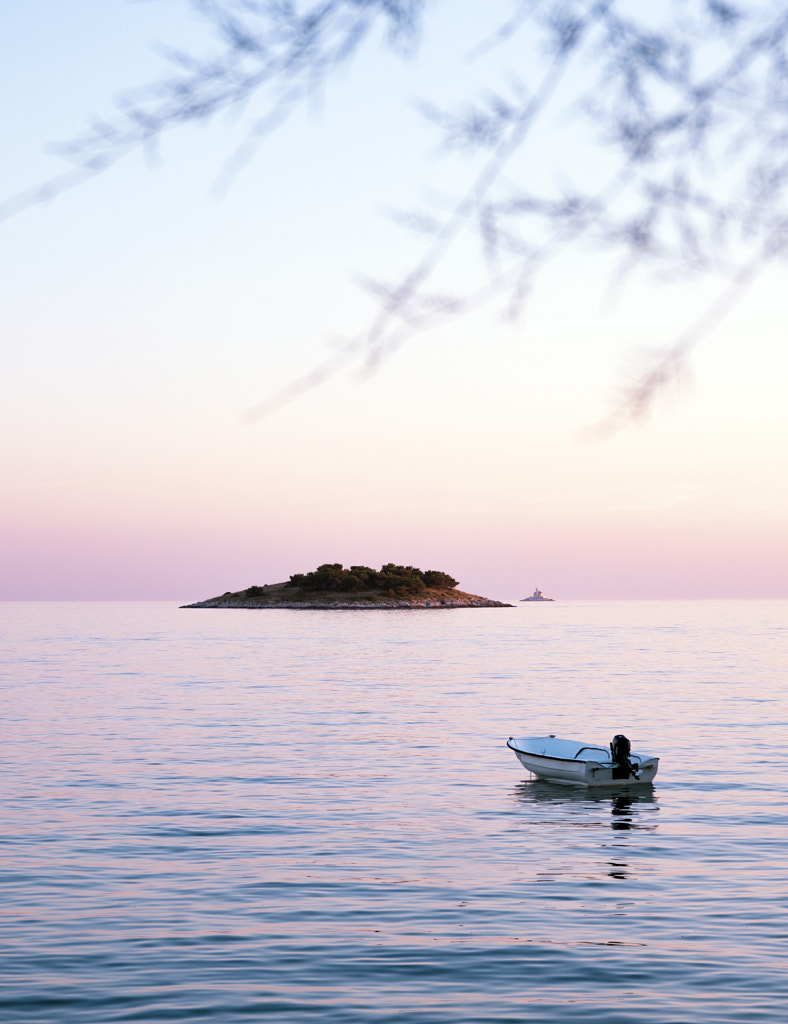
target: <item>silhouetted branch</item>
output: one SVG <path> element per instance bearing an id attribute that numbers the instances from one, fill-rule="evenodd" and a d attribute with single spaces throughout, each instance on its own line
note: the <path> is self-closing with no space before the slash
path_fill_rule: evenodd
<path id="1" fill-rule="evenodd" d="M 764 253 L 758 253 L 746 264 L 741 267 L 720 294 L 669 346 L 647 359 L 629 382 L 620 388 L 615 408 L 608 416 L 585 432 L 586 440 L 597 440 L 609 437 L 630 423 L 642 421 L 652 413 L 655 403 L 668 386 L 680 380 L 686 370 L 691 351 L 736 307 L 765 267 Z M 773 233 L 781 239 L 781 252 L 785 251 L 788 225 L 782 225 Z"/>
<path id="2" fill-rule="evenodd" d="M 427 239 L 422 254 L 399 282 L 374 287 L 379 305 L 366 330 L 305 376 L 248 414 L 254 420 L 354 365 L 371 373 L 412 335 L 503 295 L 510 316 L 518 316 L 541 271 L 579 241 L 619 255 L 619 277 L 649 266 L 659 274 L 718 274 L 731 282 L 721 298 L 625 388 L 613 419 L 619 423 L 641 417 L 684 365 L 692 348 L 712 331 L 765 264 L 784 256 L 788 195 L 788 10 L 785 3 L 756 0 L 737 6 L 718 0 L 666 0 L 638 6 L 619 0 L 533 0 L 516 4 L 513 15 L 470 52 L 473 59 L 524 38 L 530 64 L 506 91 L 491 89 L 451 111 L 423 103 L 422 111 L 440 131 L 443 149 L 480 155 L 482 169 L 446 210 L 422 210 L 398 218 Z M 211 25 L 216 44 L 207 56 L 167 50 L 172 75 L 120 98 L 114 116 L 94 121 L 81 136 L 59 149 L 73 169 L 0 205 L 0 220 L 97 175 L 137 147 L 152 151 L 167 132 L 187 123 L 207 123 L 226 111 L 243 111 L 248 122 L 243 143 L 227 161 L 219 183 L 222 187 L 255 152 L 262 139 L 325 85 L 383 27 L 388 47 L 408 51 L 418 37 L 428 0 L 192 0 L 192 8 Z M 538 123 L 550 122 L 568 87 L 576 88 L 574 125 L 595 135 L 583 138 L 584 165 L 567 168 L 568 185 L 537 190 L 524 159 Z M 451 251 L 469 237 L 477 242 L 479 283 L 461 296 L 444 296 L 433 280 Z"/>

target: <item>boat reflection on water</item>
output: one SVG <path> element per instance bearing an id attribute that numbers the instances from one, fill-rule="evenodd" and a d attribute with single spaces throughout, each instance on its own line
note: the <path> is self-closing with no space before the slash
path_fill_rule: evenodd
<path id="1" fill-rule="evenodd" d="M 609 806 L 614 820 L 610 826 L 615 829 L 641 828 L 654 829 L 656 825 L 636 822 L 639 809 L 649 806 L 656 807 L 657 801 L 653 786 L 644 786 L 637 789 L 623 790 L 613 787 L 597 787 L 592 789 L 579 786 L 573 787 L 560 785 L 539 779 L 522 780 L 514 788 L 515 797 L 522 803 L 552 804 L 558 806 L 567 804 L 584 806 L 590 809 L 598 809 L 602 806 Z"/>
<path id="2" fill-rule="evenodd" d="M 653 830 L 657 825 L 647 825 L 633 821 L 633 816 L 637 809 L 633 811 L 633 803 L 639 803 L 637 795 L 634 799 L 630 796 L 614 795 L 611 799 L 611 813 L 613 817 L 611 828 L 615 830 L 629 830 L 633 828 L 644 828 Z M 655 804 L 653 793 L 649 803 Z"/>
<path id="3" fill-rule="evenodd" d="M 605 850 L 606 857 L 604 867 L 608 876 L 616 879 L 624 879 L 630 876 L 631 866 L 624 857 L 631 840 L 621 833 L 636 832 L 654 832 L 658 828 L 656 817 L 659 807 L 653 788 L 648 786 L 633 790 L 575 787 L 566 787 L 536 779 L 519 782 L 512 791 L 518 803 L 530 809 L 529 819 L 542 833 L 551 832 L 555 843 L 576 846 L 578 836 L 570 834 L 595 829 L 600 835 L 600 847 Z M 564 874 L 555 866 L 544 875 Z M 574 874 L 580 866 L 575 862 L 569 873 Z M 588 874 L 589 866 L 587 862 L 580 874 Z M 608 828 L 617 833 L 616 838 L 609 836 Z M 597 875 L 600 866 L 597 861 L 596 871 L 589 872 Z"/>

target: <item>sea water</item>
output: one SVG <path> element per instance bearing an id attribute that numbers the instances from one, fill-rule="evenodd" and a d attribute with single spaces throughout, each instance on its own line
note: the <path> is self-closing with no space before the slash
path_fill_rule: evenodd
<path id="1" fill-rule="evenodd" d="M 784 1021 L 788 1015 L 788 701 L 785 684 L 788 602 L 567 602 L 500 609 L 408 611 L 182 610 L 164 603 L 2 604 L 2 831 L 0 909 L 0 1021 L 69 1024 L 127 1021 L 447 1024 L 526 1021 L 535 1024 L 717 1024 Z M 624 731 L 637 751 L 661 757 L 654 788 L 621 794 L 564 788 L 532 779 L 505 745 L 508 735 L 552 734 L 600 744 Z"/>

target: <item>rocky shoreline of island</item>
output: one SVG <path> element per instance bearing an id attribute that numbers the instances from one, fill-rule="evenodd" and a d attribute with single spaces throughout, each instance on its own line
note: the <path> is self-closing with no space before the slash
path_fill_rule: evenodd
<path id="1" fill-rule="evenodd" d="M 442 609 L 492 607 L 513 607 L 513 605 L 457 590 L 457 581 L 447 574 L 436 570 L 423 571 L 411 566 L 400 566 L 389 563 L 376 570 L 363 566 L 352 566 L 346 570 L 339 562 L 320 566 L 309 574 L 295 574 L 286 582 L 249 587 L 244 590 L 226 593 L 209 599 L 179 606 L 184 609 L 207 608 L 236 609 L 365 610 Z"/>
<path id="2" fill-rule="evenodd" d="M 459 595 L 449 600 L 440 598 L 428 599 L 422 601 L 385 599 L 361 601 L 306 601 L 302 600 L 282 601 L 270 601 L 228 600 L 222 597 L 180 606 L 184 609 L 197 608 L 231 608 L 264 609 L 277 608 L 311 610 L 366 610 L 460 608 L 477 607 L 515 607 L 511 604 L 472 595 Z"/>

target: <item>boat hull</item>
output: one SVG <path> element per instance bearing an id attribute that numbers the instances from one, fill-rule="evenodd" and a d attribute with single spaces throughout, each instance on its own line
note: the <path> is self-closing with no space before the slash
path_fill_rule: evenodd
<path id="1" fill-rule="evenodd" d="M 610 751 L 605 748 L 578 744 L 573 741 L 556 740 L 552 745 L 558 749 L 552 753 L 549 748 L 554 737 L 520 740 L 510 737 L 506 745 L 512 749 L 521 764 L 540 779 L 561 784 L 591 787 L 603 787 L 626 788 L 651 784 L 658 770 L 659 758 L 630 754 L 630 760 L 635 767 L 636 774 L 621 778 L 621 770 L 611 759 Z M 575 756 L 563 756 L 571 753 L 576 748 Z"/>

